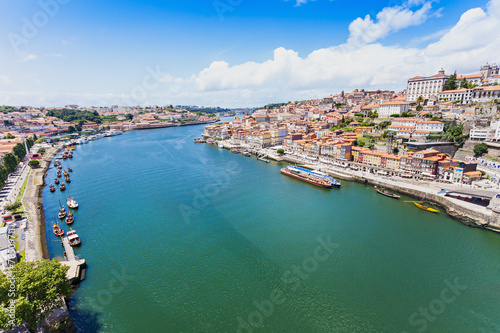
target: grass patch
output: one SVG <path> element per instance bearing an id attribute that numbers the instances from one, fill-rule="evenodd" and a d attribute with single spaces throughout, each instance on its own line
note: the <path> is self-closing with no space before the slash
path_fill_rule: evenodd
<path id="1" fill-rule="evenodd" d="M 20 242 L 19 241 L 15 241 L 15 247 L 17 252 L 19 249 L 19 244 Z"/>
<path id="2" fill-rule="evenodd" d="M 25 252 L 25 250 L 24 250 L 20 252 L 19 251 L 20 259 L 19 257 L 19 262 L 20 262 L 24 261 L 26 257 Z"/>
<path id="3" fill-rule="evenodd" d="M 25 180 L 20 190 L 20 192 L 17 198 L 16 197 L 16 201 L 21 201 L 22 198 L 26 189 L 29 177 L 31 170 L 29 170 Z"/>

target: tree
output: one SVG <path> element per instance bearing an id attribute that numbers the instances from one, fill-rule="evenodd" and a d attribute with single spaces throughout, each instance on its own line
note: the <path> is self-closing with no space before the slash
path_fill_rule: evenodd
<path id="1" fill-rule="evenodd" d="M 450 75 L 450 76 L 445 83 L 444 88 L 444 90 L 455 90 L 457 89 L 457 85 L 456 80 L 457 80 L 456 75 L 456 71 L 454 74 Z"/>
<path id="2" fill-rule="evenodd" d="M 13 152 L 16 157 L 18 162 L 22 160 L 26 155 L 26 150 L 23 144 L 21 143 L 19 143 L 15 145 L 13 149 Z"/>
<path id="3" fill-rule="evenodd" d="M 68 132 L 71 133 L 72 133 L 76 132 L 76 128 L 72 126 L 69 126 L 68 128 Z"/>
<path id="4" fill-rule="evenodd" d="M 38 138 L 36 134 L 35 133 L 32 138 L 34 143 L 35 142 L 39 139 Z"/>
<path id="5" fill-rule="evenodd" d="M 476 156 L 481 156 L 488 153 L 488 148 L 486 144 L 486 143 L 475 144 L 473 151 Z"/>
<path id="6" fill-rule="evenodd" d="M 10 205 L 5 206 L 5 210 L 10 211 L 8 212 L 13 212 L 15 211 L 22 206 L 22 203 L 19 201 L 16 202 Z"/>
<path id="7" fill-rule="evenodd" d="M 371 144 L 367 147 L 371 150 L 375 150 L 373 149 L 375 148 L 373 144 Z"/>
<path id="8" fill-rule="evenodd" d="M 7 180 L 9 174 L 6 169 L 3 165 L 0 165 L 0 187 L 3 187 L 5 185 L 5 181 Z"/>
<path id="9" fill-rule="evenodd" d="M 396 154 L 396 156 L 399 152 L 399 148 L 395 147 L 393 149 L 393 154 Z"/>
<path id="10" fill-rule="evenodd" d="M 66 274 L 68 267 L 64 266 L 55 260 L 43 260 L 34 262 L 21 262 L 9 268 L 12 279 L 9 279 L 4 273 L 0 273 L 0 327 L 4 329 L 8 329 L 24 323 L 31 332 L 35 331 L 37 326 L 54 310 L 64 304 L 64 298 L 70 297 L 71 291 L 70 282 L 66 279 Z M 15 310 L 15 317 L 11 320 L 7 311 L 12 303 Z M 11 281 L 15 281 L 15 294 L 10 291 L 11 285 Z"/>
<path id="11" fill-rule="evenodd" d="M 133 115 L 129 113 L 125 115 L 125 118 L 128 120 L 132 120 L 133 119 Z"/>
<path id="12" fill-rule="evenodd" d="M 16 137 L 14 136 L 10 133 L 8 133 L 2 138 L 7 139 L 13 139 Z"/>
<path id="13" fill-rule="evenodd" d="M 285 152 L 284 149 L 281 148 L 277 150 L 278 155 L 279 154 L 283 154 Z"/>
<path id="14" fill-rule="evenodd" d="M 465 77 L 462 77 L 461 81 L 460 79 L 460 88 L 468 88 L 469 83 Z"/>
<path id="15" fill-rule="evenodd" d="M 15 156 L 12 153 L 8 153 L 2 157 L 2 161 L 8 173 L 9 174 L 13 172 L 16 168 L 18 164 L 18 163 Z"/>
<path id="16" fill-rule="evenodd" d="M 28 163 L 29 166 L 33 168 L 37 168 L 40 164 L 40 161 L 35 159 L 36 160 L 30 160 Z"/>
<path id="17" fill-rule="evenodd" d="M 42 148 L 38 149 L 37 153 L 40 154 L 44 154 L 46 150 L 44 149 L 46 148 Z"/>

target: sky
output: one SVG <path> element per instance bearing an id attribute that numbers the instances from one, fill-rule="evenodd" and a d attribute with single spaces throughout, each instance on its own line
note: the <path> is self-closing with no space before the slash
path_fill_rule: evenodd
<path id="1" fill-rule="evenodd" d="M 371 1 L 325 0 L 209 0 L 204 1 L 132 0 L 38 0 L 0 0 L 0 105 L 63 106 L 67 104 L 87 106 L 134 105 L 193 105 L 230 107 L 256 107 L 271 103 L 317 98 L 355 89 L 379 89 L 404 90 L 409 77 L 435 74 L 442 68 L 448 73 L 468 74 L 478 72 L 482 64 L 500 63 L 500 0 L 440 0 Z"/>

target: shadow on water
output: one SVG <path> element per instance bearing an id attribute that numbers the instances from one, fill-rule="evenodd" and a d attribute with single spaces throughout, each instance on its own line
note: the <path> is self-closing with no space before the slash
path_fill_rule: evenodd
<path id="1" fill-rule="evenodd" d="M 77 332 L 82 333 L 93 333 L 100 332 L 102 328 L 101 319 L 101 314 L 96 312 L 85 309 L 74 308 L 76 301 L 71 300 L 68 305 L 69 311 L 75 325 Z"/>

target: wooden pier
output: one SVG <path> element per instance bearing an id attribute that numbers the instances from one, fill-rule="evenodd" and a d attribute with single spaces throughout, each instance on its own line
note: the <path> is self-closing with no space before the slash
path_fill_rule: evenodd
<path id="1" fill-rule="evenodd" d="M 67 273 L 67 277 L 74 285 L 84 280 L 86 272 L 86 264 L 85 259 L 77 259 L 67 237 L 62 237 L 62 245 L 64 246 L 66 261 L 61 261 L 61 265 L 62 264 L 69 267 Z"/>

